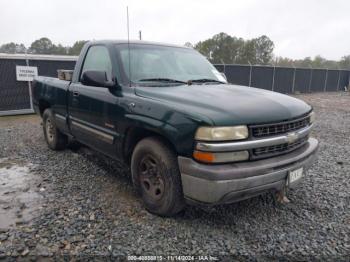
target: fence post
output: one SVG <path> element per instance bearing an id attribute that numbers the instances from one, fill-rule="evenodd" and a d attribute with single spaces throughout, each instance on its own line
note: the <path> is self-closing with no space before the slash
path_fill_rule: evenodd
<path id="1" fill-rule="evenodd" d="M 292 89 L 292 93 L 296 92 L 295 91 L 295 82 L 296 72 L 296 68 L 293 62 L 294 73 L 293 71 L 293 78 Z"/>
<path id="2" fill-rule="evenodd" d="M 28 87 L 30 103 L 30 109 L 32 110 L 34 109 L 33 105 L 32 90 L 31 85 L 31 81 L 28 81 Z M 29 66 L 29 60 L 27 56 L 27 49 L 25 49 L 25 54 L 26 66 Z"/>
<path id="3" fill-rule="evenodd" d="M 224 68 L 224 73 L 226 77 L 226 66 L 225 62 L 221 59 L 221 63 L 223 64 Z"/>
<path id="4" fill-rule="evenodd" d="M 252 71 L 252 65 L 248 60 L 248 62 L 250 66 L 249 80 L 249 87 L 251 87 L 251 83 Z"/>
<path id="5" fill-rule="evenodd" d="M 274 64 L 273 70 L 272 83 L 272 89 L 270 90 L 274 91 L 274 87 L 275 77 L 275 71 L 276 67 Z"/>
<path id="6" fill-rule="evenodd" d="M 337 91 L 339 91 L 339 87 L 340 81 L 341 70 L 339 68 L 338 71 L 338 76 L 337 87 Z"/>
<path id="7" fill-rule="evenodd" d="M 328 69 L 326 69 L 326 75 L 325 79 L 324 90 L 322 91 L 326 92 L 327 81 L 328 77 Z"/>
<path id="8" fill-rule="evenodd" d="M 309 94 L 311 91 L 311 87 L 313 75 L 313 69 L 314 68 L 310 67 L 310 77 L 308 90 Z"/>

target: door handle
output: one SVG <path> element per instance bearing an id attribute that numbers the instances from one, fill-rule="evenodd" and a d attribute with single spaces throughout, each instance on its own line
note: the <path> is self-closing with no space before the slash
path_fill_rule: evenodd
<path id="1" fill-rule="evenodd" d="M 79 96 L 79 92 L 75 91 L 73 91 L 73 95 L 74 97 L 78 97 Z"/>

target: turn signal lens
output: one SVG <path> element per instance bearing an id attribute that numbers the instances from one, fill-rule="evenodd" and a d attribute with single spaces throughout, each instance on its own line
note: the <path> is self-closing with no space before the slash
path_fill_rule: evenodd
<path id="1" fill-rule="evenodd" d="M 198 151 L 194 151 L 193 156 L 195 159 L 201 162 L 208 163 L 224 163 L 242 161 L 247 160 L 249 159 L 249 155 L 248 151 L 227 152 L 218 153 L 206 152 Z"/>
<path id="2" fill-rule="evenodd" d="M 215 158 L 214 159 L 214 154 L 209 152 L 194 151 L 193 156 L 196 160 L 207 163 L 213 163 Z"/>
<path id="3" fill-rule="evenodd" d="M 243 139 L 248 138 L 248 130 L 247 126 L 243 125 L 239 126 L 225 127 L 199 127 L 197 130 L 195 137 L 196 140 L 207 141 L 220 141 L 235 140 L 239 140 Z"/>

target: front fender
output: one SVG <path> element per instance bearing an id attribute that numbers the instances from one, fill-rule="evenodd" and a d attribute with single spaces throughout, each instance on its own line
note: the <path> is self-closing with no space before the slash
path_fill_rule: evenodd
<path id="1" fill-rule="evenodd" d="M 183 120 L 174 125 L 148 116 L 140 115 L 128 114 L 124 116 L 129 120 L 130 126 L 135 127 L 141 128 L 157 134 L 169 141 L 173 145 L 178 155 L 184 155 L 188 156 L 192 154 L 193 146 L 193 135 L 196 129 L 197 129 L 197 125 L 188 119 L 181 119 Z"/>

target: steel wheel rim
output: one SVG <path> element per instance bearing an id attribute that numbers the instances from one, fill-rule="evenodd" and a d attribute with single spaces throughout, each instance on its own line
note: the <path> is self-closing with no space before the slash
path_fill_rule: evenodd
<path id="1" fill-rule="evenodd" d="M 164 193 L 164 181 L 160 173 L 158 161 L 153 157 L 150 155 L 145 155 L 141 160 L 139 164 L 139 179 L 141 187 L 142 188 L 144 193 L 145 193 L 150 197 L 155 200 L 159 200 L 163 197 Z"/>
<path id="2" fill-rule="evenodd" d="M 50 119 L 47 119 L 46 122 L 46 131 L 47 139 L 51 142 L 53 141 L 54 137 L 54 128 Z"/>

